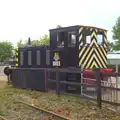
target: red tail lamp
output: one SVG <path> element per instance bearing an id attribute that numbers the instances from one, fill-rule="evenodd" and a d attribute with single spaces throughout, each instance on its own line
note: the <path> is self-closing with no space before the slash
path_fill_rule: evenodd
<path id="1" fill-rule="evenodd" d="M 112 72 L 113 70 L 114 69 L 109 69 L 111 68 L 107 69 L 109 68 L 103 68 L 102 70 L 101 68 L 101 72 Z"/>

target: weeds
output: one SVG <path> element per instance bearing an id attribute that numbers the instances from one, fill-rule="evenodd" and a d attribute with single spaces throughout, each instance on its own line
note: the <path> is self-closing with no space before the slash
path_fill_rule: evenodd
<path id="1" fill-rule="evenodd" d="M 46 115 L 31 108 L 18 102 L 19 100 L 33 104 L 44 109 L 46 109 L 61 115 L 62 115 L 72 119 L 70 120 L 85 120 L 83 119 L 89 120 L 93 120 L 97 119 L 102 120 L 120 120 L 120 114 L 114 113 L 105 108 L 100 110 L 94 104 L 87 100 L 81 99 L 76 97 L 65 95 L 60 95 L 60 97 L 59 97 L 54 93 L 51 92 L 45 93 L 39 91 L 35 91 L 22 89 L 18 89 L 14 88 L 11 86 L 6 85 L 5 87 L 0 89 L 0 114 L 4 116 L 6 116 L 11 120 L 23 119 L 23 118 L 27 120 L 39 120 L 37 119 L 44 120 L 54 120 L 52 116 L 50 115 Z"/>

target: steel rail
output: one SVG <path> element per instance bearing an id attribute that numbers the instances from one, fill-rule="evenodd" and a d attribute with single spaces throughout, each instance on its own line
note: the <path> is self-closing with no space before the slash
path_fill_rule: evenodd
<path id="1" fill-rule="evenodd" d="M 65 120 L 71 120 L 68 118 L 55 113 L 41 108 L 30 104 L 22 101 L 18 101 L 21 103 L 29 106 L 33 108 L 44 112 L 55 116 Z"/>
<path id="2" fill-rule="evenodd" d="M 8 119 L 1 115 L 0 114 L 0 118 L 3 120 L 8 120 Z"/>

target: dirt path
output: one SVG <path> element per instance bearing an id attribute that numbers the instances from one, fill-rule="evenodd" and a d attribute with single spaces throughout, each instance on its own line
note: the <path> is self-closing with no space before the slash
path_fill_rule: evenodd
<path id="1" fill-rule="evenodd" d="M 0 66 L 0 81 L 7 81 L 7 76 L 4 74 L 4 70 L 5 66 Z"/>
<path id="2" fill-rule="evenodd" d="M 4 74 L 4 76 L 0 76 L 0 89 L 3 89 L 7 84 L 7 78 Z"/>

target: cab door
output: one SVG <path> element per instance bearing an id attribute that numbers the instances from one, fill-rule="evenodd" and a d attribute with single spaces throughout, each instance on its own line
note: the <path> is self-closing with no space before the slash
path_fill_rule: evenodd
<path id="1" fill-rule="evenodd" d="M 76 33 L 77 32 L 68 32 L 68 51 L 67 49 L 68 53 L 67 57 L 68 61 L 68 67 L 76 67 L 77 60 L 76 62 L 77 59 L 76 48 L 76 40 L 77 42 L 76 38 L 77 40 Z"/>

